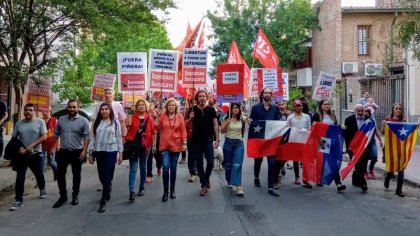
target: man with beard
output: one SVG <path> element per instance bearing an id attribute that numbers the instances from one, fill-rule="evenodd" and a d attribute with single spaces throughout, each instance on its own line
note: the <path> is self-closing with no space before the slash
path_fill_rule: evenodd
<path id="1" fill-rule="evenodd" d="M 17 210 L 23 206 L 24 185 L 26 176 L 26 172 L 29 167 L 36 178 L 37 185 L 40 190 L 40 198 L 44 200 L 47 196 L 47 193 L 45 189 L 45 181 L 42 168 L 41 170 L 42 156 L 41 158 L 42 151 L 41 144 L 47 137 L 47 130 L 44 122 L 42 119 L 36 118 L 35 106 L 32 104 L 26 104 L 24 107 L 24 113 L 25 119 L 18 121 L 13 130 L 12 137 L 17 138 L 21 141 L 24 147 L 21 147 L 18 152 L 20 156 L 13 159 L 13 168 L 16 172 L 15 197 L 15 201 L 9 211 L 13 211 Z"/>
<path id="2" fill-rule="evenodd" d="M 251 113 L 249 118 L 249 122 L 261 120 L 281 120 L 279 109 L 280 108 L 271 102 L 272 94 L 271 90 L 267 88 L 263 88 L 260 94 L 260 103 L 252 107 Z M 270 195 L 278 197 L 279 195 L 274 188 L 274 183 L 279 176 L 275 176 L 275 168 L 276 156 L 267 156 L 268 172 L 268 192 Z M 259 175 L 263 158 L 264 157 L 254 158 L 254 185 L 259 188 L 261 185 L 259 178 Z"/>
<path id="3" fill-rule="evenodd" d="M 218 147 L 220 142 L 219 137 L 219 128 L 216 111 L 213 107 L 206 105 L 208 94 L 203 90 L 199 90 L 195 96 L 195 99 L 197 103 L 194 107 L 187 122 L 192 123 L 192 135 L 190 151 L 191 151 L 189 158 L 192 157 L 196 162 L 198 174 L 200 179 L 201 187 L 200 196 L 206 196 L 209 188 L 210 188 L 210 177 L 214 164 L 214 150 Z M 207 164 L 205 172 L 204 170 L 203 155 L 206 160 Z"/>
<path id="4" fill-rule="evenodd" d="M 73 180 L 72 205 L 77 205 L 79 202 L 78 197 L 81 179 L 81 171 L 82 163 L 86 161 L 87 148 L 89 143 L 89 123 L 87 119 L 79 115 L 79 103 L 75 100 L 70 100 L 67 105 L 68 114 L 60 117 L 54 131 L 54 135 L 53 144 L 60 138 L 60 149 L 56 157 L 57 167 L 57 180 L 60 196 L 57 202 L 53 206 L 53 208 L 59 208 L 67 201 L 66 176 L 67 167 L 70 163 L 72 167 Z"/>

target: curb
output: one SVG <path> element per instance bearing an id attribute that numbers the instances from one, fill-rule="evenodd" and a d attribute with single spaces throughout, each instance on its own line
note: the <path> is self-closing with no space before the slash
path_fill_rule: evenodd
<path id="1" fill-rule="evenodd" d="M 406 178 L 405 176 L 404 179 L 404 184 L 409 186 L 411 187 L 420 188 L 420 183 L 418 183 Z M 375 167 L 375 171 L 376 171 L 382 175 L 384 175 L 386 173 L 385 170 L 382 169 L 378 167 Z"/>

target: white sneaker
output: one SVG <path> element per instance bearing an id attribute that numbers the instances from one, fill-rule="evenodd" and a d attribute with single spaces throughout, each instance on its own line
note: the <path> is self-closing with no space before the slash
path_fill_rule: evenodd
<path id="1" fill-rule="evenodd" d="M 243 196 L 244 195 L 244 191 L 242 186 L 237 186 L 236 194 L 239 196 Z"/>
<path id="2" fill-rule="evenodd" d="M 40 191 L 40 199 L 46 199 L 48 195 L 47 194 L 46 190 L 44 189 Z"/>
<path id="3" fill-rule="evenodd" d="M 229 185 L 228 183 L 227 188 L 232 188 L 233 187 L 230 183 Z"/>
<path id="4" fill-rule="evenodd" d="M 23 203 L 19 201 L 15 201 L 12 206 L 9 210 L 11 211 L 15 211 L 21 208 L 22 206 L 23 208 Z"/>

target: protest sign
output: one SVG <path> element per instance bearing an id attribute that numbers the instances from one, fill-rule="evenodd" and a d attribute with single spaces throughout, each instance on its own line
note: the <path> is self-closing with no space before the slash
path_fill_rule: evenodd
<path id="1" fill-rule="evenodd" d="M 188 87 L 196 87 L 202 85 L 206 85 L 207 79 L 207 56 L 208 54 L 207 49 L 193 48 L 185 48 L 183 52 L 183 65 L 182 70 L 183 86 Z"/>
<path id="2" fill-rule="evenodd" d="M 106 89 L 114 89 L 114 86 L 116 77 L 114 74 L 98 73 L 99 74 L 95 74 L 95 75 L 91 92 L 91 100 L 102 101 L 104 100 L 105 90 Z"/>
<path id="3" fill-rule="evenodd" d="M 282 73 L 283 89 L 283 100 L 288 101 L 289 101 L 289 74 L 287 73 Z"/>
<path id="4" fill-rule="evenodd" d="M 279 69 L 271 69 L 263 68 L 258 70 L 257 69 L 258 83 L 258 89 L 260 90 L 263 88 L 269 88 L 272 92 L 272 101 L 276 102 L 280 102 L 283 101 L 283 84 L 282 69 L 278 68 Z"/>
<path id="5" fill-rule="evenodd" d="M 145 93 L 143 92 L 130 92 L 132 93 L 127 92 L 123 92 L 122 95 L 123 106 L 126 107 L 130 107 L 136 103 L 140 98 L 145 98 Z"/>
<path id="6" fill-rule="evenodd" d="M 48 79 L 43 79 L 39 81 L 35 81 L 31 78 L 29 78 L 27 86 L 28 90 L 26 95 L 27 101 L 26 99 L 26 103 L 30 103 L 35 105 L 36 107 L 36 111 L 39 112 L 48 112 L 51 102 L 51 88 L 52 84 L 51 79 L 47 78 Z"/>
<path id="7" fill-rule="evenodd" d="M 150 63 L 149 71 L 150 75 L 149 90 L 152 91 L 157 91 L 164 92 L 175 93 L 177 89 L 177 83 L 178 55 L 177 51 L 168 50 L 164 50 L 150 49 L 149 57 Z"/>
<path id="8" fill-rule="evenodd" d="M 245 84 L 244 77 L 244 64 L 218 64 L 217 67 L 217 76 L 216 80 L 217 84 L 217 98 L 218 102 L 242 102 L 244 98 L 244 88 Z"/>
<path id="9" fill-rule="evenodd" d="M 317 81 L 312 98 L 317 101 L 326 100 L 330 99 L 332 95 L 334 89 L 336 85 L 336 75 L 327 73 L 325 72 L 320 72 L 320 74 Z"/>
<path id="10" fill-rule="evenodd" d="M 132 53 L 126 52 L 117 52 L 118 70 L 118 84 L 119 92 L 146 91 L 147 77 L 146 69 L 147 67 L 147 53 L 143 52 L 136 52 Z"/>

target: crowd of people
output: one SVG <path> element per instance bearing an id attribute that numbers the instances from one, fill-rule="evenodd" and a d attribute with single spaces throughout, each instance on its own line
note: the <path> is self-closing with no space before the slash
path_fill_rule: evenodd
<path id="1" fill-rule="evenodd" d="M 99 180 L 102 185 L 102 192 L 98 212 L 105 212 L 107 203 L 111 198 L 113 177 L 116 164 L 120 165 L 124 160 L 128 160 L 130 168 L 128 175 L 128 201 L 134 202 L 137 197 L 145 196 L 147 183 L 153 182 L 153 159 L 155 159 L 158 176 L 162 174 L 163 184 L 162 203 L 176 198 L 177 164 L 187 162 L 190 176 L 188 182 L 195 182 L 199 177 L 200 185 L 199 195 L 205 197 L 211 189 L 210 177 L 214 166 L 214 151 L 220 145 L 220 134 L 224 135 L 223 151 L 226 186 L 234 190 L 237 196 L 244 196 L 245 192 L 242 183 L 242 167 L 244 159 L 245 142 L 244 137 L 246 125 L 259 120 L 284 120 L 289 126 L 308 131 L 317 121 L 330 125 L 339 125 L 328 100 L 319 101 L 316 113 L 309 113 L 308 103 L 303 100 L 292 100 L 293 112 L 287 110 L 287 101 L 277 105 L 272 102 L 272 91 L 264 87 L 259 95 L 260 103 L 252 107 L 249 118 L 243 115 L 242 105 L 238 103 L 231 103 L 228 113 L 222 118 L 216 102 L 205 90 L 198 91 L 188 103 L 185 110 L 181 113 L 179 102 L 173 98 L 168 99 L 162 109 L 158 109 L 155 104 L 144 99 L 140 99 L 135 103 L 132 114 L 127 115 L 120 103 L 114 101 L 114 91 L 110 89 L 105 90 L 105 101 L 96 106 L 93 117 L 93 123 L 89 129 L 89 121 L 78 113 L 80 105 L 75 99 L 67 102 L 68 114 L 57 118 L 51 116 L 51 109 L 43 114 L 41 119 L 36 117 L 35 106 L 27 103 L 24 108 L 25 118 L 15 125 L 12 136 L 16 155 L 12 162 L 13 168 L 17 173 L 15 200 L 10 210 L 17 210 L 23 206 L 25 174 L 29 167 L 35 175 L 41 198 L 46 198 L 44 164 L 47 158 L 58 184 L 59 196 L 52 208 L 59 208 L 68 201 L 66 178 L 67 166 L 71 165 L 73 179 L 71 205 L 79 205 L 82 164 L 87 161 L 92 164 L 96 163 Z M 321 182 L 313 183 L 301 178 L 300 171 L 302 164 L 295 160 L 291 166 L 288 161 L 276 160 L 276 156 L 267 156 L 268 171 L 267 182 L 267 190 L 270 195 L 277 197 L 281 178 L 286 174 L 285 167 L 294 169 L 294 184 L 311 189 L 313 184 L 323 187 Z M 378 107 L 367 91 L 355 107 L 355 113 L 346 118 L 342 128 L 349 157 L 353 156 L 352 150 L 348 148 L 351 141 L 364 122 Z M 373 138 L 356 165 L 352 178 L 352 184 L 364 192 L 368 190 L 366 179 L 375 178 L 374 166 L 378 159 L 376 142 Z M 405 122 L 402 104 L 395 103 L 390 114 L 384 121 Z M 260 172 L 264 157 L 254 158 L 254 187 L 261 187 Z M 404 180 L 404 171 L 399 171 L 396 195 L 403 197 L 402 187 Z M 338 193 L 346 190 L 339 173 L 334 179 Z M 385 188 L 389 188 L 389 183 L 394 173 L 387 173 L 384 184 Z M 374 131 L 382 149 L 383 145 L 379 130 Z M 140 169 L 139 185 L 137 182 L 137 170 Z"/>

